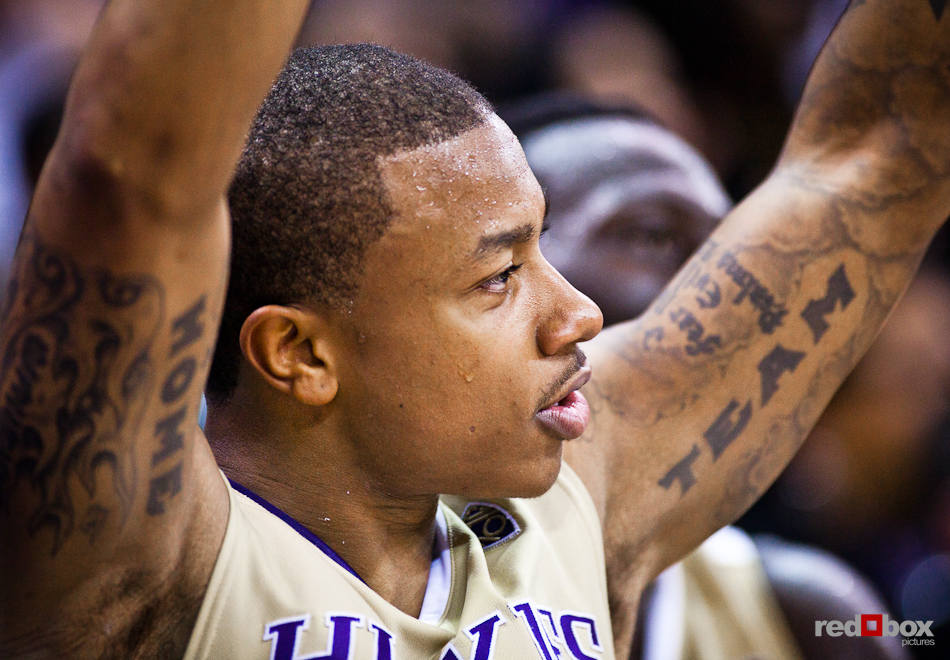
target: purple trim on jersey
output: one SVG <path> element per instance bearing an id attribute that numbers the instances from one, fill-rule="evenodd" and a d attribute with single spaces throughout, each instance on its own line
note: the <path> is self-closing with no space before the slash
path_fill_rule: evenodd
<path id="1" fill-rule="evenodd" d="M 248 497 L 279 518 L 287 524 L 305 539 L 311 543 L 335 562 L 365 584 L 361 577 L 328 545 L 299 522 L 271 503 L 247 488 L 228 478 L 229 482 L 234 490 Z"/>

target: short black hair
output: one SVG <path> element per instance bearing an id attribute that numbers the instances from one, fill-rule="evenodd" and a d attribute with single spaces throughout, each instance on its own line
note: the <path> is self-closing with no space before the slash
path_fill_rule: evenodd
<path id="1" fill-rule="evenodd" d="M 255 309 L 266 304 L 318 303 L 330 309 L 344 309 L 357 290 L 361 259 L 367 247 L 384 234 L 393 217 L 392 209 L 377 165 L 379 157 L 444 141 L 485 122 L 493 109 L 486 99 L 457 76 L 424 62 L 377 45 L 361 44 L 303 48 L 294 52 L 256 116 L 228 194 L 232 223 L 231 275 L 219 335 L 207 387 L 208 397 L 223 401 L 236 387 L 241 357 L 238 339 L 243 320 Z"/>
<path id="2" fill-rule="evenodd" d="M 497 113 L 506 123 L 515 135 L 521 140 L 531 133 L 551 125 L 574 120 L 587 119 L 595 117 L 617 117 L 654 124 L 663 125 L 658 120 L 643 108 L 630 102 L 614 103 L 599 100 L 583 95 L 566 91 L 550 91 L 533 95 L 498 106 Z"/>

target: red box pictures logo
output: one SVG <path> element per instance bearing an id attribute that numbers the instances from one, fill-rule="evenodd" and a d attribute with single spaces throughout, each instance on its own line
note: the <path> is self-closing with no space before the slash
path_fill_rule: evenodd
<path id="1" fill-rule="evenodd" d="M 867 636 L 874 637 L 892 637 L 903 636 L 902 646 L 934 646 L 933 634 L 931 630 L 934 621 L 907 620 L 900 622 L 889 618 L 886 614 L 860 614 L 850 621 L 828 620 L 821 620 L 815 621 L 815 635 L 819 637 L 823 636 L 838 637 L 843 635 L 849 637 Z"/>

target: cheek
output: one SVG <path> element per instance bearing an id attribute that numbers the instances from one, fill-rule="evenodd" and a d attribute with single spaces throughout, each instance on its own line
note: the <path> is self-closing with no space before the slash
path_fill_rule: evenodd
<path id="1" fill-rule="evenodd" d="M 445 423 L 464 427 L 467 432 L 472 425 L 483 426 L 495 421 L 499 424 L 513 422 L 514 418 L 522 414 L 525 384 L 518 381 L 518 375 L 525 373 L 524 365 L 518 365 L 514 356 L 504 354 L 490 344 L 479 345 L 473 342 L 461 342 L 445 348 L 430 372 L 432 387 L 427 400 L 422 402 L 423 407 L 446 412 L 439 415 Z"/>

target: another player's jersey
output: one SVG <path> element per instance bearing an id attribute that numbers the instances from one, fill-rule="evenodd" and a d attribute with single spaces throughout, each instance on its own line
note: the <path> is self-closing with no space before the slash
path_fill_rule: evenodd
<path id="1" fill-rule="evenodd" d="M 553 488 L 541 498 L 471 502 L 445 497 L 439 507 L 445 523 L 447 594 L 429 623 L 403 613 L 373 592 L 347 565 L 304 528 L 258 498 L 229 486 L 231 507 L 227 531 L 185 657 L 237 660 L 246 658 L 282 660 L 324 659 L 335 660 L 388 659 L 498 660 L 614 658 L 601 531 L 593 503 L 577 476 L 566 465 Z M 424 609 L 433 607 L 427 593 Z"/>

